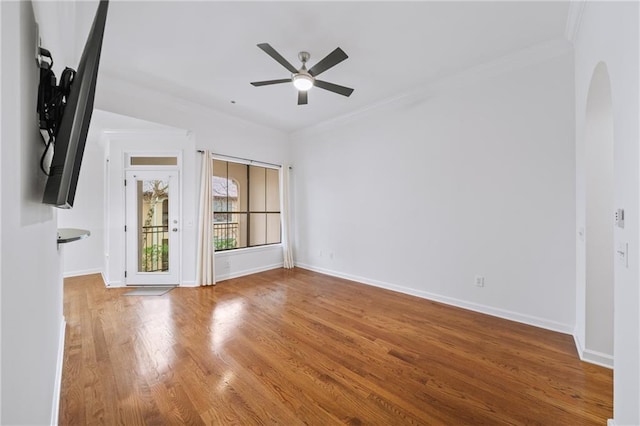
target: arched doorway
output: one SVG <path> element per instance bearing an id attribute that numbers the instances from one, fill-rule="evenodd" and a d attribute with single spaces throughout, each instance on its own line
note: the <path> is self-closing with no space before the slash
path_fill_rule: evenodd
<path id="1" fill-rule="evenodd" d="M 601 62 L 595 68 L 588 93 L 585 126 L 585 227 L 586 235 L 585 246 L 586 264 L 585 351 L 593 356 L 613 359 L 614 253 L 614 158 L 613 123 L 610 80 L 606 65 Z"/>

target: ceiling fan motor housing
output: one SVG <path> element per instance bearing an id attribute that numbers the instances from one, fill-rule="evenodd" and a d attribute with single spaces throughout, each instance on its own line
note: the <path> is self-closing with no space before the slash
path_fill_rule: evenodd
<path id="1" fill-rule="evenodd" d="M 298 55 L 299 60 L 303 63 L 303 67 L 304 67 L 306 63 L 310 58 L 310 53 L 305 51 L 301 51 Z"/>

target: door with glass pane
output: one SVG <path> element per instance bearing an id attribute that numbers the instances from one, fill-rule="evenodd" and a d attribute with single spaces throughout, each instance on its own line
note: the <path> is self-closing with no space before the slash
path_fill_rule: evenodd
<path id="1" fill-rule="evenodd" d="M 128 171 L 126 178 L 126 285 L 179 285 L 179 258 L 180 230 L 178 212 L 179 184 L 177 171 Z"/>

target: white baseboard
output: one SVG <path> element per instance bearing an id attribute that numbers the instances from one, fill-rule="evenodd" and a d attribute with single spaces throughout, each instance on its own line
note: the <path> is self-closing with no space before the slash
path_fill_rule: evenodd
<path id="1" fill-rule="evenodd" d="M 58 353 L 53 393 L 53 398 L 51 412 L 51 419 L 50 424 L 53 426 L 57 426 L 58 424 L 59 411 L 61 387 L 63 367 L 66 329 L 66 320 L 63 318 L 61 322 L 59 334 Z"/>
<path id="2" fill-rule="evenodd" d="M 116 281 L 116 285 L 114 285 L 108 281 L 105 272 L 101 269 L 88 269 L 86 270 L 71 271 L 63 273 L 65 278 L 88 275 L 95 274 L 100 274 L 103 282 L 105 286 L 110 287 L 120 287 L 121 283 Z"/>
<path id="3" fill-rule="evenodd" d="M 601 366 L 606 368 L 613 369 L 614 367 L 614 359 L 612 355 L 602 353 L 594 350 L 586 349 L 584 344 L 574 332 L 573 338 L 574 337 L 575 346 L 579 356 L 582 361 Z"/>
<path id="4" fill-rule="evenodd" d="M 581 360 L 584 360 L 583 354 L 585 349 L 584 348 L 584 344 L 578 335 L 574 332 L 573 334 L 574 342 L 576 349 Z"/>
<path id="5" fill-rule="evenodd" d="M 582 360 L 587 362 L 611 369 L 615 368 L 614 367 L 614 361 L 613 356 L 596 351 L 591 350 L 587 349 L 583 353 Z"/>
<path id="6" fill-rule="evenodd" d="M 116 288 L 125 287 L 125 286 L 122 281 L 110 281 L 110 282 L 105 280 L 105 284 L 107 288 Z"/>
<path id="7" fill-rule="evenodd" d="M 608 419 L 607 422 L 607 426 L 616 426 L 616 423 L 614 419 Z"/>
<path id="8" fill-rule="evenodd" d="M 396 285 L 384 282 L 325 269 L 302 263 L 296 263 L 296 266 L 324 274 L 346 279 L 369 285 L 403 293 L 457 307 L 497 317 L 530 325 L 549 330 L 571 335 L 573 334 L 573 327 L 569 325 L 538 317 L 528 315 L 467 301 L 411 288 Z"/>
<path id="9" fill-rule="evenodd" d="M 222 274 L 216 275 L 216 282 L 224 281 L 225 280 L 244 276 L 266 271 L 269 270 L 281 268 L 283 267 L 283 261 L 278 263 L 245 270 L 232 272 L 227 274 Z"/>
<path id="10" fill-rule="evenodd" d="M 64 278 L 80 276 L 94 274 L 102 274 L 102 269 L 100 268 L 93 268 L 91 269 L 80 270 L 72 271 L 65 271 L 63 274 Z"/>
<path id="11" fill-rule="evenodd" d="M 107 288 L 121 288 L 128 287 L 121 281 L 114 281 L 108 282 L 104 279 L 103 275 L 103 279 Z M 180 286 L 178 287 L 197 287 L 196 282 L 194 281 L 182 281 L 182 283 L 178 285 Z M 132 286 L 136 286 L 134 285 L 132 284 Z"/>

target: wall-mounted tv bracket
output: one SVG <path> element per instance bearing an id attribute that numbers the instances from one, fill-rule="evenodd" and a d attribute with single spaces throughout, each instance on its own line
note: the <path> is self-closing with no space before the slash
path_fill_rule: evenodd
<path id="1" fill-rule="evenodd" d="M 44 141 L 45 149 L 41 157 L 40 166 L 42 171 L 48 176 L 49 174 L 49 167 L 55 145 L 55 141 L 67 101 L 70 90 L 76 71 L 70 68 L 65 68 L 61 76 L 59 86 L 57 83 L 56 76 L 52 69 L 53 63 L 53 59 L 51 53 L 46 49 L 40 46 L 38 41 L 36 57 L 36 62 L 40 70 L 40 78 L 38 91 L 37 108 L 40 131 Z"/>

